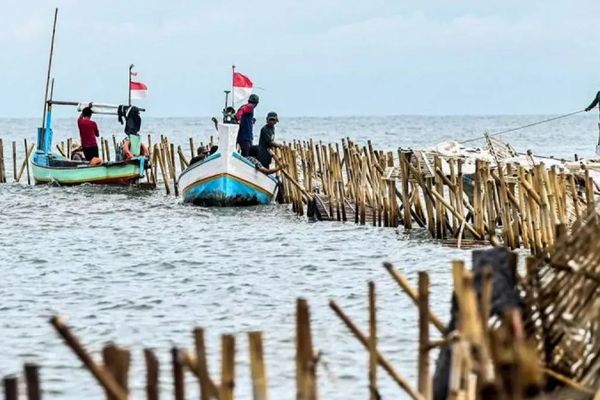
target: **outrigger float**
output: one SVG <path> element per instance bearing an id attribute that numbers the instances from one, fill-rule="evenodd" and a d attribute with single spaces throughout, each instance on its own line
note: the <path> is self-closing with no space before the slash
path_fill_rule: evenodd
<path id="1" fill-rule="evenodd" d="M 92 165 L 85 161 L 77 161 L 68 159 L 62 155 L 52 152 L 52 140 L 53 136 L 52 123 L 52 105 L 78 106 L 81 110 L 83 106 L 89 105 L 94 113 L 101 114 L 118 115 L 119 111 L 128 116 L 131 111 L 145 111 L 144 109 L 131 106 L 120 106 L 105 104 L 57 101 L 52 100 L 52 89 L 49 96 L 50 80 L 58 10 L 55 11 L 44 100 L 42 127 L 37 129 L 37 145 L 36 150 L 31 157 L 32 172 L 35 183 L 40 184 L 54 183 L 61 185 L 75 185 L 87 183 L 121 185 L 129 185 L 135 183 L 145 176 L 145 170 L 148 166 L 147 157 L 141 155 L 140 147 L 141 143 L 139 132 L 135 134 L 130 131 L 126 132 L 129 139 L 130 146 L 133 157 L 127 160 L 108 162 L 103 162 L 98 165 Z"/>
<path id="2" fill-rule="evenodd" d="M 218 124 L 219 142 L 218 150 L 202 161 L 191 165 L 182 172 L 178 181 L 184 202 L 205 206 L 245 206 L 271 203 L 277 188 L 277 179 L 256 169 L 255 165 L 237 151 L 236 144 L 238 125 L 233 123 Z"/>

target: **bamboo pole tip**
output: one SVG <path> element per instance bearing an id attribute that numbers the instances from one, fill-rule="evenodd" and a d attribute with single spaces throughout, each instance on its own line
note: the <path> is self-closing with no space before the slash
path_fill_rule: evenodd
<path id="1" fill-rule="evenodd" d="M 64 320 L 61 316 L 57 315 L 53 315 L 50 319 L 50 323 L 54 326 L 58 328 L 58 327 L 62 327 L 65 326 L 65 322 Z"/>
<path id="2" fill-rule="evenodd" d="M 393 266 L 390 262 L 388 262 L 384 261 L 383 264 L 384 268 L 389 271 L 392 271 L 394 267 Z"/>

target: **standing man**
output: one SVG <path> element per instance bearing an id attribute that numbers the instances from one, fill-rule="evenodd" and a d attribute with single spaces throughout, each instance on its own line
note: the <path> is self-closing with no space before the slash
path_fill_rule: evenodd
<path id="1" fill-rule="evenodd" d="M 588 112 L 598 105 L 600 101 L 600 90 L 596 95 L 592 102 L 585 110 L 587 112 Z"/>
<path id="2" fill-rule="evenodd" d="M 77 121 L 82 146 L 85 157 L 87 161 L 91 161 L 94 157 L 99 157 L 99 153 L 96 138 L 99 137 L 99 130 L 95 121 L 91 120 L 92 111 L 90 106 L 83 108 L 80 116 Z"/>
<path id="3" fill-rule="evenodd" d="M 268 112 L 266 119 L 266 125 L 261 129 L 260 134 L 258 149 L 258 159 L 265 168 L 269 168 L 272 160 L 271 154 L 269 152 L 270 149 L 280 147 L 280 145 L 274 141 L 275 135 L 275 126 L 278 122 L 278 116 L 276 112 Z"/>
<path id="4" fill-rule="evenodd" d="M 248 103 L 239 108 L 236 114 L 236 118 L 239 124 L 239 129 L 237 138 L 237 142 L 240 147 L 242 156 L 249 156 L 250 150 L 252 146 L 253 138 L 254 110 L 259 102 L 259 97 L 255 94 L 251 94 L 248 99 Z"/>

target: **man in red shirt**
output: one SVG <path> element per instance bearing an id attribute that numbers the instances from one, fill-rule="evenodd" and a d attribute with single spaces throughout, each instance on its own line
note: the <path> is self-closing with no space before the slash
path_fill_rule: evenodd
<path id="1" fill-rule="evenodd" d="M 91 120 L 92 111 L 90 107 L 85 107 L 82 111 L 80 116 L 77 121 L 80 135 L 81 143 L 86 160 L 91 161 L 95 157 L 99 157 L 99 153 L 96 138 L 99 137 L 99 130 L 95 121 Z"/>

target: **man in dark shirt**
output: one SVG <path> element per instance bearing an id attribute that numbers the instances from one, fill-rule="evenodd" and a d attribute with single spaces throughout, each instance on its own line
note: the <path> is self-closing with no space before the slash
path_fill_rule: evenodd
<path id="1" fill-rule="evenodd" d="M 193 157 L 190 161 L 189 166 L 204 160 L 207 156 L 209 152 L 208 151 L 205 146 L 201 146 L 197 148 L 197 155 Z"/>
<path id="2" fill-rule="evenodd" d="M 272 158 L 269 150 L 273 148 L 279 147 L 281 145 L 274 141 L 275 131 L 275 126 L 278 122 L 278 116 L 276 112 L 268 112 L 266 120 L 266 125 L 261 129 L 258 148 L 258 159 L 265 168 L 269 168 Z"/>
<path id="3" fill-rule="evenodd" d="M 600 92 L 598 92 L 592 102 L 585 110 L 587 112 L 591 110 L 599 104 L 600 100 Z"/>
<path id="4" fill-rule="evenodd" d="M 235 115 L 239 125 L 237 141 L 240 147 L 242 156 L 248 156 L 252 145 L 253 139 L 254 110 L 259 102 L 259 98 L 256 94 L 249 95 L 248 103 L 240 107 Z"/>
<path id="5" fill-rule="evenodd" d="M 95 121 L 91 120 L 92 111 L 90 107 L 84 107 L 77 122 L 80 135 L 81 143 L 86 160 L 90 161 L 94 158 L 99 156 L 98 145 L 97 147 L 96 137 L 99 137 L 99 130 Z"/>

